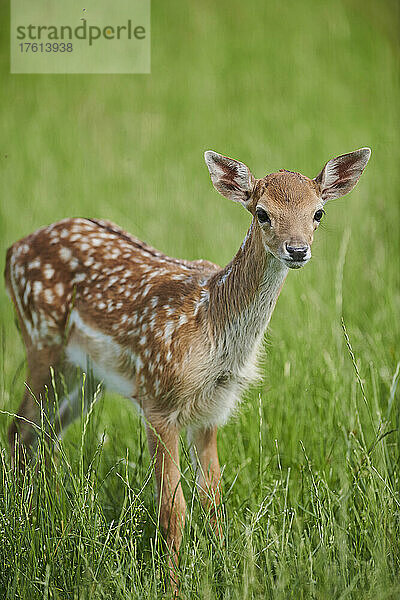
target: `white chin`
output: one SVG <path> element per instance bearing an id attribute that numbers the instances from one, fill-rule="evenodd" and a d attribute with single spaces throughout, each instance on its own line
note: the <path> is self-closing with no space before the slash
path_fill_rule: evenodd
<path id="1" fill-rule="evenodd" d="M 304 265 L 308 263 L 309 259 L 304 260 L 300 261 L 288 260 L 283 260 L 283 261 L 286 266 L 291 269 L 299 269 L 303 267 Z"/>

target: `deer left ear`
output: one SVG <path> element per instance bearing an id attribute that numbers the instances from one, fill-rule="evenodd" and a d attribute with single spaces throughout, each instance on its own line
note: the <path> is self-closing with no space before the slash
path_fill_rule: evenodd
<path id="1" fill-rule="evenodd" d="M 248 167 L 243 163 L 219 154 L 210 150 L 205 152 L 205 161 L 209 170 L 212 182 L 217 191 L 224 196 L 236 202 L 240 203 L 248 209 L 250 204 L 251 197 L 255 182 L 255 179 Z"/>
<path id="2" fill-rule="evenodd" d="M 371 154 L 370 148 L 366 147 L 350 153 L 342 155 L 328 161 L 322 170 L 314 180 L 320 189 L 321 199 L 325 202 L 329 200 L 338 198 L 348 193 L 354 188 L 367 164 Z"/>

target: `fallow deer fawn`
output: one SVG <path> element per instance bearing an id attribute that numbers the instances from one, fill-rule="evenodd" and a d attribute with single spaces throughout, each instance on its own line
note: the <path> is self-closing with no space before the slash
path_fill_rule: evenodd
<path id="1" fill-rule="evenodd" d="M 83 218 L 67 219 L 39 230 L 13 245 L 8 251 L 5 274 L 7 288 L 15 307 L 26 348 L 29 386 L 19 409 L 19 416 L 9 428 L 9 441 L 14 454 L 17 433 L 27 448 L 34 440 L 34 430 L 25 420 L 39 423 L 38 397 L 50 383 L 50 367 L 61 370 L 65 361 L 86 369 L 88 355 L 95 374 L 104 384 L 136 402 L 142 410 L 146 421 L 149 450 L 154 458 L 161 521 L 172 556 L 176 556 L 180 546 L 185 514 L 185 502 L 180 483 L 178 443 L 180 430 L 186 427 L 198 461 L 198 482 L 204 504 L 210 508 L 215 527 L 217 518 L 212 510 L 220 501 L 220 469 L 217 452 L 217 427 L 224 424 L 238 403 L 242 392 L 257 376 L 257 353 L 288 270 L 302 267 L 310 260 L 313 235 L 323 215 L 325 202 L 348 193 L 356 184 L 370 157 L 370 148 L 363 148 L 328 161 L 315 180 L 285 169 L 256 180 L 245 164 L 210 151 L 204 154 L 214 187 L 224 196 L 242 204 L 251 213 L 252 221 L 243 243 L 230 263 L 224 269 L 204 260 L 188 261 L 167 257 L 109 222 Z M 74 411 L 63 410 L 62 420 L 65 426 Z"/>

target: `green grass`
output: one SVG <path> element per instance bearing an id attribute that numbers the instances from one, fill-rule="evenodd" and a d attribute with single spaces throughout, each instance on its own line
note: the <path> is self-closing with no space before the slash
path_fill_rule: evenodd
<path id="1" fill-rule="evenodd" d="M 219 434 L 220 459 L 224 469 L 224 547 L 218 546 L 201 512 L 183 439 L 182 471 L 189 514 L 181 554 L 181 595 L 186 598 L 394 599 L 400 597 L 399 394 L 399 220 L 398 84 L 397 3 L 354 0 L 248 3 L 233 1 L 188 3 L 152 2 L 152 74 L 148 76 L 9 76 L 7 38 L 2 43 L 0 178 L 0 261 L 3 266 L 6 247 L 36 228 L 66 216 L 79 215 L 111 219 L 171 255 L 226 263 L 240 244 L 250 220 L 243 210 L 214 193 L 201 154 L 209 148 L 245 161 L 258 177 L 283 167 L 315 176 L 328 158 L 368 144 L 373 150 L 372 158 L 354 193 L 327 206 L 327 215 L 315 239 L 312 262 L 302 271 L 289 273 L 267 335 L 264 385 L 249 391 L 239 414 Z M 23 480 L 11 473 L 6 445 L 7 414 L 0 415 L 1 465 L 0 504 L 0 596 L 9 599 L 119 599 L 163 597 L 163 562 L 144 427 L 129 402 L 108 394 L 96 403 L 87 424 L 78 421 L 68 431 L 56 466 L 46 481 L 40 454 Z M 2 410 L 15 411 L 24 389 L 23 346 L 16 332 L 12 309 L 2 286 L 0 300 L 2 343 L 0 391 Z M 8 8 L 0 7 L 2 21 L 7 23 Z"/>

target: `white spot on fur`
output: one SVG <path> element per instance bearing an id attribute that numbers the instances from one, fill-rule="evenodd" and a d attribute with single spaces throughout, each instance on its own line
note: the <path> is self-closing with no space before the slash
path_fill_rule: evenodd
<path id="1" fill-rule="evenodd" d="M 72 253 L 70 249 L 66 247 L 62 246 L 59 249 L 59 255 L 62 260 L 66 262 L 70 260 L 72 257 Z"/>
<path id="2" fill-rule="evenodd" d="M 41 262 L 39 258 L 38 257 L 36 258 L 28 264 L 28 267 L 31 271 L 31 269 L 35 269 L 40 268 L 41 264 Z"/>
<path id="3" fill-rule="evenodd" d="M 43 285 L 41 281 L 34 281 L 33 284 L 33 292 L 36 296 L 42 291 L 43 287 Z"/>
<path id="4" fill-rule="evenodd" d="M 38 312 L 32 311 L 32 321 L 34 326 L 37 327 L 39 322 Z"/>
<path id="5" fill-rule="evenodd" d="M 55 285 L 55 291 L 59 297 L 63 296 L 64 292 L 64 285 L 60 282 Z"/>
<path id="6" fill-rule="evenodd" d="M 46 302 L 51 303 L 54 301 L 54 295 L 51 289 L 45 289 L 43 294 Z"/>
<path id="7" fill-rule="evenodd" d="M 87 277 L 85 273 L 79 273 L 75 275 L 73 280 L 75 284 L 76 283 L 81 282 L 86 280 Z"/>
<path id="8" fill-rule="evenodd" d="M 43 270 L 43 275 L 44 273 L 45 278 L 50 279 L 54 276 L 55 272 L 54 268 L 49 264 L 46 264 Z"/>
<path id="9" fill-rule="evenodd" d="M 178 324 L 179 327 L 188 322 L 188 320 L 187 315 L 183 314 L 182 314 L 179 319 Z"/>
<path id="10" fill-rule="evenodd" d="M 29 296 L 31 291 L 31 285 L 30 281 L 28 281 L 25 288 L 23 299 L 25 305 L 27 305 Z"/>
<path id="11" fill-rule="evenodd" d="M 113 285 L 118 282 L 119 278 L 117 276 L 113 276 L 111 277 L 110 277 L 107 283 L 106 289 L 107 289 Z"/>
<path id="12" fill-rule="evenodd" d="M 167 323 L 165 325 L 163 337 L 165 341 L 166 345 L 171 339 L 172 333 L 174 329 L 174 325 L 173 321 L 167 321 Z"/>
<path id="13" fill-rule="evenodd" d="M 230 265 L 223 274 L 218 281 L 218 285 L 222 285 L 225 283 L 232 271 L 232 267 Z"/>

